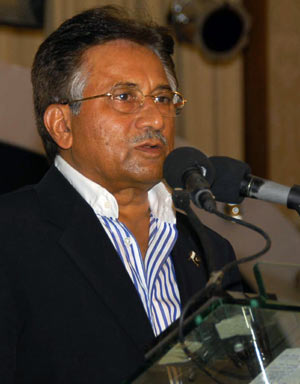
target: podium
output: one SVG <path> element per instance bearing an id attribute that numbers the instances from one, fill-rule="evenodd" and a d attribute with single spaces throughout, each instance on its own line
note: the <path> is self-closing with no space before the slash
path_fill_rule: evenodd
<path id="1" fill-rule="evenodd" d="M 239 384 L 243 383 L 260 384 L 300 384 L 300 302 L 293 302 L 276 300 L 276 296 L 273 292 L 268 294 L 268 289 L 263 281 L 263 273 L 273 268 L 289 268 L 294 274 L 298 274 L 300 266 L 280 265 L 262 263 L 254 268 L 260 291 L 258 295 L 251 295 L 235 294 L 222 297 L 213 297 L 188 317 L 184 323 L 185 344 L 191 355 L 186 354 L 178 340 L 178 327 L 176 327 L 147 354 L 147 365 L 126 383 L 139 384 L 209 384 L 214 383 L 225 384 Z"/>

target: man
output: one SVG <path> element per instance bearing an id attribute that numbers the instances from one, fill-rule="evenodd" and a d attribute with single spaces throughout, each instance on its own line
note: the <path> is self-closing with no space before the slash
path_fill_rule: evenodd
<path id="1" fill-rule="evenodd" d="M 144 361 L 144 355 L 159 334 L 178 318 L 187 299 L 204 286 L 207 280 L 207 273 L 203 261 L 199 268 L 188 259 L 191 251 L 202 255 L 201 245 L 182 214 L 175 216 L 169 192 L 161 182 L 164 159 L 173 148 L 174 118 L 184 104 L 184 99 L 176 90 L 177 85 L 172 59 L 173 41 L 164 28 L 127 19 L 122 9 L 105 7 L 87 11 L 67 21 L 44 41 L 37 53 L 32 70 L 35 110 L 37 123 L 48 157 L 54 164 L 40 183 L 1 198 L 0 327 L 0 383 L 119 383 L 134 372 Z M 232 247 L 223 239 L 207 228 L 219 267 L 233 259 Z M 239 276 L 234 271 L 225 282 L 229 288 L 239 283 Z"/>

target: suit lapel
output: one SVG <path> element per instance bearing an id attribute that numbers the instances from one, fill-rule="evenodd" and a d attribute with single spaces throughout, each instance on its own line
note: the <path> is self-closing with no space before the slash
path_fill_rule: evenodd
<path id="1" fill-rule="evenodd" d="M 107 307 L 123 329 L 131 338 L 138 348 L 144 350 L 152 340 L 154 336 L 149 322 L 138 294 L 119 257 L 96 216 L 91 208 L 57 170 L 52 167 L 37 189 L 45 216 L 51 221 L 62 228 L 62 235 L 59 242 L 68 255 L 80 270 L 97 294 Z"/>
<path id="2" fill-rule="evenodd" d="M 205 286 L 207 279 L 207 273 L 202 260 L 202 253 L 201 246 L 186 216 L 180 213 L 177 213 L 177 218 L 178 238 L 173 250 L 172 255 L 177 281 L 179 289 L 182 308 L 185 305 L 189 298 Z M 197 266 L 190 256 L 193 251 L 200 261 L 200 265 Z"/>

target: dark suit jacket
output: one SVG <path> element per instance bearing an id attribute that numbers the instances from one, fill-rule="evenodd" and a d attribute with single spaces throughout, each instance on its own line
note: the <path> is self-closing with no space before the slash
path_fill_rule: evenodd
<path id="1" fill-rule="evenodd" d="M 1 245 L 0 266 L 0 383 L 45 384 L 119 383 L 134 372 L 144 360 L 144 353 L 154 341 L 152 330 L 138 295 L 115 250 L 91 208 L 58 171 L 53 166 L 38 185 L 0 197 L 0 241 Z M 188 258 L 189 251 L 194 250 L 201 256 L 201 247 L 183 214 L 178 216 L 179 237 L 172 253 L 182 304 L 194 293 L 206 284 L 207 276 L 203 265 L 198 268 Z M 233 259 L 232 249 L 228 242 L 213 232 L 207 229 L 219 267 Z M 240 277 L 234 271 L 227 279 L 227 285 L 237 283 Z"/>

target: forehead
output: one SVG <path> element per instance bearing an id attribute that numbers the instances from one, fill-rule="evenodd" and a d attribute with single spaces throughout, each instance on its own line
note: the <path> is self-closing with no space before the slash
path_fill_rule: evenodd
<path id="1" fill-rule="evenodd" d="M 83 67 L 88 71 L 88 85 L 97 83 L 99 85 L 104 87 L 109 85 L 111 86 L 118 82 L 129 82 L 134 83 L 142 87 L 146 87 L 154 88 L 159 85 L 168 84 L 168 80 L 162 63 L 158 56 L 149 48 L 127 40 L 115 40 L 91 48 L 86 51 L 83 57 Z"/>

